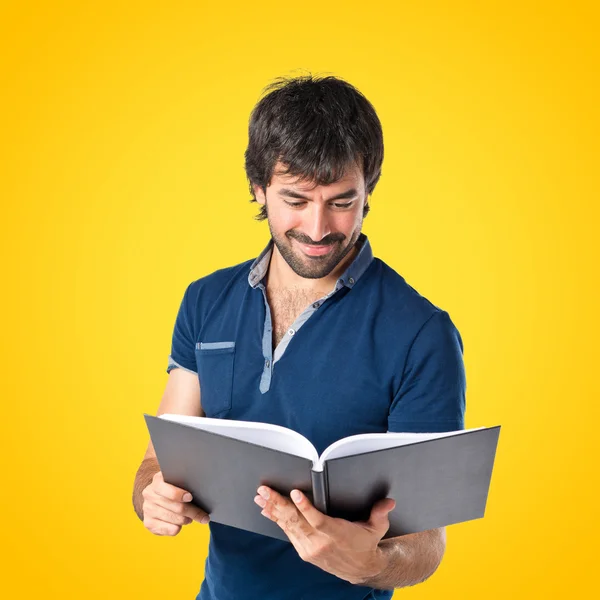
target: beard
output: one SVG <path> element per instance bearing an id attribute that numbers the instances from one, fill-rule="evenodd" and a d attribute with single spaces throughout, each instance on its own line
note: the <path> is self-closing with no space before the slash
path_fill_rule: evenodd
<path id="1" fill-rule="evenodd" d="M 330 234 L 316 243 L 307 236 L 295 230 L 289 230 L 282 236 L 277 235 L 274 231 L 269 220 L 269 227 L 274 244 L 285 261 L 295 273 L 301 277 L 309 279 L 319 279 L 328 276 L 353 248 L 360 234 L 360 228 L 355 231 L 347 244 L 343 244 L 347 237 L 341 233 Z M 310 256 L 305 254 L 300 250 L 293 247 L 293 239 L 307 245 L 328 245 L 333 244 L 333 248 L 325 255 L 319 256 Z"/>

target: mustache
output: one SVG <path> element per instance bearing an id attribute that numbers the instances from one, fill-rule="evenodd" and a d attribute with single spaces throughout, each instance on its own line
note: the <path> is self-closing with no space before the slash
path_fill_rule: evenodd
<path id="1" fill-rule="evenodd" d="M 330 245 L 334 243 L 343 241 L 347 238 L 344 234 L 340 233 L 336 233 L 326 236 L 317 242 L 314 241 L 309 237 L 304 234 L 297 232 L 293 230 L 289 230 L 285 235 L 289 238 L 295 239 L 301 243 L 308 245 Z"/>

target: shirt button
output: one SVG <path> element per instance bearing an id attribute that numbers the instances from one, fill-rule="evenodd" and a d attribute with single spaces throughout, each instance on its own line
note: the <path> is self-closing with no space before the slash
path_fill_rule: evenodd
<path id="1" fill-rule="evenodd" d="M 317 308 L 321 305 L 317 302 L 318 303 L 315 303 L 311 306 L 316 309 Z"/>
<path id="2" fill-rule="evenodd" d="M 270 361 L 268 360 L 266 360 L 265 365 L 268 369 L 270 366 Z"/>
<path id="3" fill-rule="evenodd" d="M 348 283 L 352 285 L 353 283 L 354 285 L 354 280 L 351 276 L 348 280 Z"/>
<path id="4" fill-rule="evenodd" d="M 289 329 L 288 332 L 289 335 L 292 336 L 295 334 L 295 330 L 293 329 Z"/>

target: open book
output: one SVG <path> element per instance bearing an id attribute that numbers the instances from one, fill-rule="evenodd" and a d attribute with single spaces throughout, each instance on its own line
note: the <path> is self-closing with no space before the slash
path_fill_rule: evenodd
<path id="1" fill-rule="evenodd" d="M 485 427 L 441 433 L 383 433 L 355 435 L 336 441 L 319 455 L 310 441 L 295 431 L 273 424 L 168 414 L 157 417 L 145 414 L 145 419 L 165 482 L 190 491 L 195 504 L 210 514 L 210 521 L 289 541 L 278 525 L 263 516 L 253 499 L 259 486 L 266 485 L 288 497 L 292 489 L 302 490 L 320 511 L 331 516 L 353 521 L 368 520 L 371 508 L 377 500 L 391 496 L 396 502 L 396 507 L 389 515 L 390 527 L 384 538 L 417 532 L 483 517 L 488 494 L 500 427 Z"/>

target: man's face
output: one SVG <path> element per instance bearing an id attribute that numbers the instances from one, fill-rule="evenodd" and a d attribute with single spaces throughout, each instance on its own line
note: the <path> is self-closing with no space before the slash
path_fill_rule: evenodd
<path id="1" fill-rule="evenodd" d="M 358 165 L 348 169 L 344 177 L 335 183 L 319 187 L 289 175 L 280 175 L 283 165 L 277 163 L 273 176 L 265 194 L 261 188 L 254 186 L 257 201 L 266 206 L 268 222 L 272 237 L 279 252 L 294 272 L 303 278 L 318 279 L 329 275 L 353 247 L 361 232 L 364 205 L 367 200 L 362 172 Z"/>

